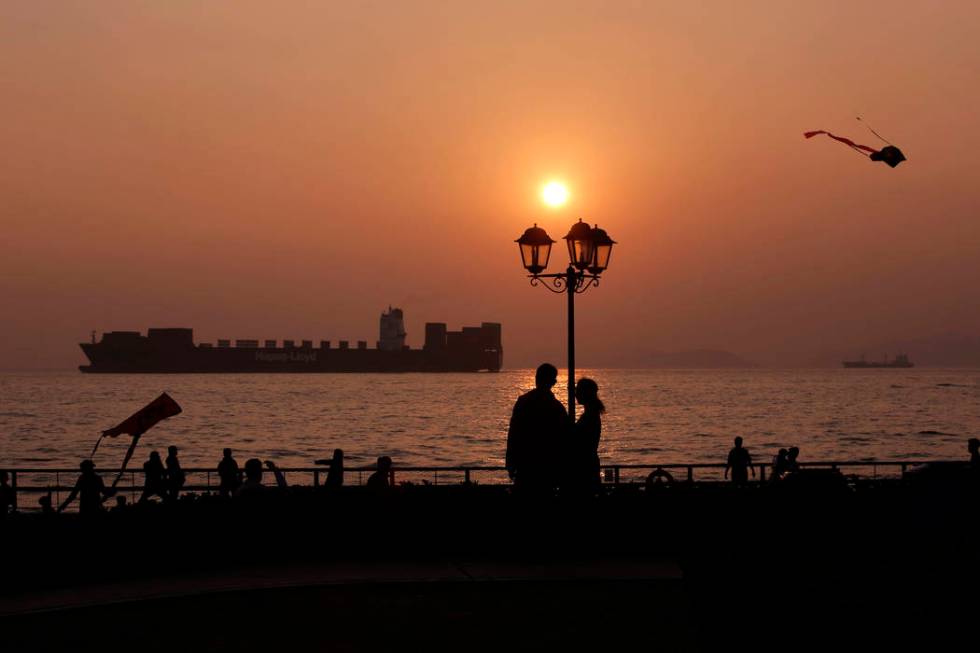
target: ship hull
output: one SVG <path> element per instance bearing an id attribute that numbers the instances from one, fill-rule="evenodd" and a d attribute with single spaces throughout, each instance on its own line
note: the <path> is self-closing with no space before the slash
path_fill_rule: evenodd
<path id="1" fill-rule="evenodd" d="M 485 323 L 483 327 L 466 328 L 457 338 L 452 332 L 436 329 L 423 349 L 404 348 L 396 350 L 320 346 L 287 347 L 205 346 L 193 344 L 192 329 L 151 329 L 145 337 L 138 332 L 111 332 L 104 334 L 101 342 L 79 344 L 91 364 L 79 366 L 80 371 L 86 373 L 125 374 L 168 373 L 176 374 L 231 373 L 375 373 L 500 371 L 502 364 L 499 324 Z"/>
<path id="2" fill-rule="evenodd" d="M 843 361 L 843 367 L 848 368 L 871 369 L 905 369 L 914 367 L 914 363 L 871 363 L 860 361 Z"/>

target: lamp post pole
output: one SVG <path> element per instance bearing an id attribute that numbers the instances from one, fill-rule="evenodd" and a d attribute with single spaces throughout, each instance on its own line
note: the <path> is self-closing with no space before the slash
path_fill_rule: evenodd
<path id="1" fill-rule="evenodd" d="M 575 347 L 574 324 L 574 298 L 576 293 L 577 273 L 570 264 L 565 272 L 566 278 L 567 310 L 567 338 L 568 410 L 569 416 L 573 423 L 576 417 L 575 404 Z"/>

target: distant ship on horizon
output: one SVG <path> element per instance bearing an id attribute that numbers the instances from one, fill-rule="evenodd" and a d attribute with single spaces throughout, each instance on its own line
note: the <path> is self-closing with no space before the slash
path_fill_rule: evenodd
<path id="1" fill-rule="evenodd" d="M 890 361 L 886 360 L 882 361 L 868 361 L 862 356 L 860 360 L 854 361 L 843 361 L 842 363 L 845 368 L 913 368 L 915 364 L 910 361 L 907 354 L 897 354 L 894 359 Z"/>
<path id="2" fill-rule="evenodd" d="M 338 372 L 359 373 L 382 372 L 457 372 L 500 371 L 502 364 L 501 323 L 484 322 L 478 327 L 464 327 L 459 331 L 448 331 L 445 323 L 426 323 L 423 349 L 412 349 L 404 343 L 406 337 L 402 309 L 389 307 L 381 316 L 379 338 L 374 349 L 365 341 L 357 341 L 354 349 L 347 340 L 341 340 L 337 347 L 325 339 L 315 348 L 313 341 L 271 340 L 240 339 L 235 341 L 219 339 L 216 346 L 206 342 L 195 344 L 191 328 L 150 328 L 145 336 L 139 331 L 113 331 L 104 333 L 97 343 L 94 330 L 91 342 L 79 344 L 91 364 L 78 366 L 83 373 L 295 373 Z"/>

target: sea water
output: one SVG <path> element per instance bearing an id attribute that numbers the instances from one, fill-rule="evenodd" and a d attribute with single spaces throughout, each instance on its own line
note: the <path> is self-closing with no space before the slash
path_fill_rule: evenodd
<path id="1" fill-rule="evenodd" d="M 215 467 L 224 447 L 231 447 L 240 464 L 252 456 L 275 461 L 281 466 L 306 466 L 342 447 L 349 466 L 372 464 L 378 455 L 390 455 L 398 466 L 502 465 L 513 400 L 533 386 L 533 370 L 509 370 L 498 373 L 454 374 L 330 374 L 88 375 L 77 372 L 0 373 L 0 467 L 76 467 L 90 452 L 101 431 L 113 426 L 166 390 L 183 408 L 183 413 L 161 423 L 143 436 L 133 461 L 137 470 L 152 449 L 165 456 L 167 445 L 178 445 L 184 467 Z M 595 378 L 608 411 L 604 418 L 600 455 L 606 463 L 672 463 L 723 462 L 734 436 L 740 435 L 757 460 L 768 462 L 779 447 L 800 446 L 801 460 L 966 459 L 966 439 L 980 434 L 980 370 L 916 369 L 828 370 L 580 370 L 578 375 Z M 103 469 L 117 467 L 130 440 L 125 436 L 102 443 L 95 461 Z M 566 399 L 564 370 L 554 393 L 563 403 Z"/>

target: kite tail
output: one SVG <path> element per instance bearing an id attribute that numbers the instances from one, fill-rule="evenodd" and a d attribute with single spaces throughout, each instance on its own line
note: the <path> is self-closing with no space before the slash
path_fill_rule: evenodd
<path id="1" fill-rule="evenodd" d="M 859 116 L 857 116 L 857 120 L 861 122 L 869 131 L 882 141 L 889 145 L 893 145 L 892 143 L 883 137 L 877 132 L 867 123 Z"/>
<path id="2" fill-rule="evenodd" d="M 804 132 L 804 137 L 808 139 L 814 136 L 822 134 L 826 135 L 831 138 L 844 144 L 866 156 L 878 152 L 878 150 L 865 145 L 858 144 L 851 140 L 844 137 L 837 136 L 825 130 L 817 130 L 817 131 Z"/>
<path id="3" fill-rule="evenodd" d="M 101 442 L 105 436 L 101 435 L 94 446 L 89 458 L 94 460 L 94 456 L 101 443 Z"/>
<path id="4" fill-rule="evenodd" d="M 111 486 L 114 489 L 117 485 L 125 471 L 128 463 L 132 457 L 139 440 L 139 436 L 134 436 L 131 444 L 126 453 L 119 471 Z"/>

